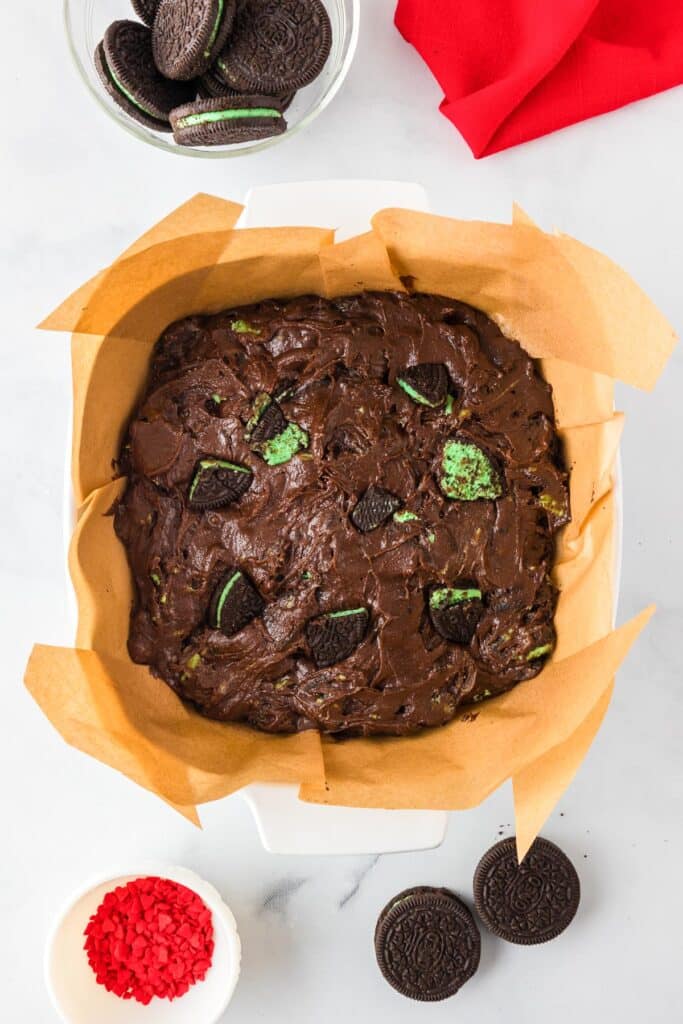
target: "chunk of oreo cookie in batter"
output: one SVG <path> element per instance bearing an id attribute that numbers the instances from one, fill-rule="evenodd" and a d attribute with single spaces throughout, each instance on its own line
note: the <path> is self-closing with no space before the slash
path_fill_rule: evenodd
<path id="1" fill-rule="evenodd" d="M 362 642 L 367 632 L 370 615 L 365 607 L 351 609 L 346 609 L 327 613 L 309 621 L 306 627 L 306 637 L 314 662 L 318 668 L 325 668 L 344 660 L 351 655 Z"/>
<path id="2" fill-rule="evenodd" d="M 484 611 L 481 590 L 474 584 L 467 582 L 462 582 L 452 587 L 435 585 L 430 588 L 428 594 L 428 606 L 429 616 L 435 630 L 445 639 L 454 643 L 467 644 L 471 641 Z"/>
<path id="3" fill-rule="evenodd" d="M 470 439 L 454 437 L 449 439 L 444 445 L 440 469 L 439 486 L 448 499 L 462 501 L 495 500 L 503 494 L 503 488 L 500 473 L 487 453 L 478 445 Z"/>
<path id="4" fill-rule="evenodd" d="M 197 466 L 188 494 L 188 506 L 199 510 L 219 508 L 236 501 L 250 488 L 253 478 L 253 473 L 249 468 L 243 465 L 216 458 L 201 459 Z"/>
<path id="5" fill-rule="evenodd" d="M 212 627 L 221 630 L 228 638 L 238 632 L 256 617 L 261 615 L 265 607 L 265 602 L 249 577 L 242 570 L 231 570 L 222 577 L 213 595 L 209 609 L 209 622 Z"/>
<path id="6" fill-rule="evenodd" d="M 389 491 L 379 486 L 372 484 L 364 493 L 352 511 L 350 517 L 353 524 L 361 533 L 367 533 L 378 528 L 389 519 L 402 505 L 402 500 Z"/>
<path id="7" fill-rule="evenodd" d="M 401 371 L 397 378 L 398 385 L 415 403 L 432 408 L 437 408 L 445 403 L 447 398 L 449 381 L 447 370 L 443 364 L 433 363 L 423 363 L 408 367 Z"/>

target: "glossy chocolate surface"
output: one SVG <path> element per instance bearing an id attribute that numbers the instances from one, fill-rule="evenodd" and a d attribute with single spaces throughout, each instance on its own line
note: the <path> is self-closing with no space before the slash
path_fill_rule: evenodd
<path id="1" fill-rule="evenodd" d="M 137 594 L 130 623 L 129 653 L 207 716 L 283 732 L 312 728 L 339 735 L 403 734 L 450 721 L 459 706 L 502 691 L 540 672 L 554 641 L 553 535 L 568 519 L 567 479 L 555 428 L 551 392 L 532 360 L 485 315 L 455 300 L 422 294 L 369 293 L 329 300 L 311 296 L 264 303 L 170 325 L 155 347 L 146 393 L 130 425 L 119 466 L 130 482 L 115 514 L 116 530 L 127 550 Z M 187 502 L 199 462 L 214 458 L 252 471 L 249 489 L 220 508 L 196 509 Z M 232 636 L 213 626 L 209 610 L 226 573 L 244 573 L 264 600 L 263 610 Z M 344 632 L 344 658 L 318 668 L 307 638 L 307 624 L 325 615 L 367 609 L 367 629 Z M 430 593 L 464 594 L 481 591 L 474 631 L 468 643 L 451 642 L 433 627 L 442 609 L 429 608 Z M 444 449 L 455 440 L 455 450 L 475 453 L 488 472 L 486 498 L 453 501 L 444 478 Z M 448 396 L 432 388 L 427 405 L 398 384 L 402 371 L 420 364 L 440 364 L 448 375 Z M 374 514 L 366 532 L 354 525 L 352 512 L 371 486 L 396 498 Z M 419 388 L 422 375 L 411 372 L 405 379 Z M 290 425 L 292 458 L 282 424 Z"/>

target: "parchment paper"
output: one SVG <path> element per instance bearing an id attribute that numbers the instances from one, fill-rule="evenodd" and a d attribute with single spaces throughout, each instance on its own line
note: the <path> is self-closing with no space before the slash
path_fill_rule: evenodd
<path id="1" fill-rule="evenodd" d="M 606 712 L 616 670 L 651 613 L 651 609 L 612 632 L 615 524 L 614 465 L 624 419 L 613 411 L 613 378 L 650 390 L 676 343 L 672 328 L 626 273 L 606 258 L 567 236 L 542 232 L 517 208 L 512 225 L 465 222 L 401 210 L 379 211 L 369 233 L 335 245 L 332 230 L 302 228 L 233 230 L 240 206 L 200 194 L 148 232 L 108 268 L 86 283 L 40 326 L 72 333 L 74 401 L 73 480 L 79 515 L 69 558 L 79 609 L 77 649 L 35 646 L 27 667 L 26 686 L 67 742 L 116 768 L 196 820 L 195 805 L 221 797 L 251 782 L 297 782 L 304 800 L 366 807 L 459 809 L 477 804 L 506 779 L 513 778 L 519 852 L 522 856 L 578 768 Z M 411 738 L 332 741 L 312 732 L 291 736 L 267 736 L 240 725 L 209 722 L 181 702 L 166 685 L 129 660 L 126 647 L 132 585 L 123 548 L 115 537 L 110 510 L 126 481 L 113 479 L 112 466 L 128 419 L 144 387 L 151 348 L 161 331 L 175 319 L 266 298 L 314 292 L 328 297 L 369 289 L 407 288 L 447 294 L 483 309 L 542 363 L 543 372 L 553 387 L 557 420 L 570 470 L 572 522 L 559 538 L 555 579 L 560 591 L 556 620 L 558 647 L 542 674 L 504 695 L 463 710 L 452 724 Z"/>

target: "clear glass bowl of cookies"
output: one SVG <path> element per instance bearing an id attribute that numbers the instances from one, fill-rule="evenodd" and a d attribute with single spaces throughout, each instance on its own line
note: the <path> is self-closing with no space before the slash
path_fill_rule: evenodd
<path id="1" fill-rule="evenodd" d="M 360 0 L 321 0 L 327 11 L 331 28 L 331 50 L 323 69 L 313 82 L 297 91 L 284 112 L 288 128 L 281 134 L 220 145 L 179 145 L 170 132 L 159 131 L 130 117 L 103 85 L 97 66 L 97 50 L 109 26 L 119 20 L 139 20 L 130 0 L 64 0 L 64 19 L 69 48 L 82 81 L 99 106 L 118 126 L 145 143 L 178 155 L 210 159 L 221 159 L 241 156 L 265 149 L 302 131 L 326 108 L 341 88 L 354 57 L 358 38 Z"/>

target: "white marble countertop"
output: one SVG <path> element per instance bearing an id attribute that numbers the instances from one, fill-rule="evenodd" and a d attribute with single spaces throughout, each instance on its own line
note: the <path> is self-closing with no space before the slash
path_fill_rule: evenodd
<path id="1" fill-rule="evenodd" d="M 53 1024 L 40 968 L 45 931 L 59 905 L 87 875 L 143 858 L 187 864 L 218 886 L 237 916 L 244 944 L 244 973 L 226 1019 L 252 1024 L 294 1014 L 302 1022 L 337 1024 L 349 1016 L 391 1024 L 419 1020 L 488 1024 L 501 1020 L 573 1024 L 577 1019 L 670 1022 L 680 998 L 679 920 L 683 911 L 679 875 L 683 839 L 681 730 L 683 723 L 681 630 L 683 562 L 679 437 L 683 436 L 683 351 L 678 351 L 652 397 L 620 387 L 618 404 L 629 414 L 624 442 L 625 526 L 622 620 L 656 598 L 660 611 L 623 670 L 606 723 L 570 791 L 543 831 L 571 853 L 581 876 L 584 897 L 578 917 L 566 935 L 542 948 L 517 948 L 484 938 L 481 972 L 453 1001 L 435 1005 L 410 1004 L 384 985 L 372 957 L 374 918 L 389 897 L 408 885 L 433 882 L 469 894 L 473 869 L 482 852 L 512 823 L 511 794 L 506 787 L 476 811 L 452 816 L 447 841 L 432 853 L 337 859 L 273 857 L 261 849 L 249 811 L 239 796 L 207 808 L 200 833 L 139 788 L 63 744 L 21 688 L 22 672 L 32 641 L 61 643 L 65 628 L 61 530 L 62 463 L 67 386 L 64 337 L 36 333 L 32 326 L 62 298 L 162 215 L 199 190 L 240 199 L 251 185 L 305 178 L 350 177 L 400 178 L 425 184 L 435 211 L 466 217 L 507 219 L 514 198 L 545 226 L 556 225 L 607 252 L 631 271 L 680 330 L 683 319 L 683 205 L 681 201 L 681 89 L 478 163 L 438 110 L 439 88 L 392 27 L 392 0 L 364 0 L 359 55 L 340 96 L 308 132 L 266 153 L 226 163 L 180 160 L 147 148 L 114 127 L 86 96 L 68 60 L 58 0 L 49 4 L 15 5 L 5 12 L 4 54 L 0 72 L 4 95 L 13 98 L 3 117 L 2 203 L 3 315 L 0 477 L 3 481 L 0 617 L 2 635 L 5 730 L 0 748 L 5 828 L 0 873 L 3 1018 L 13 1024 Z"/>

